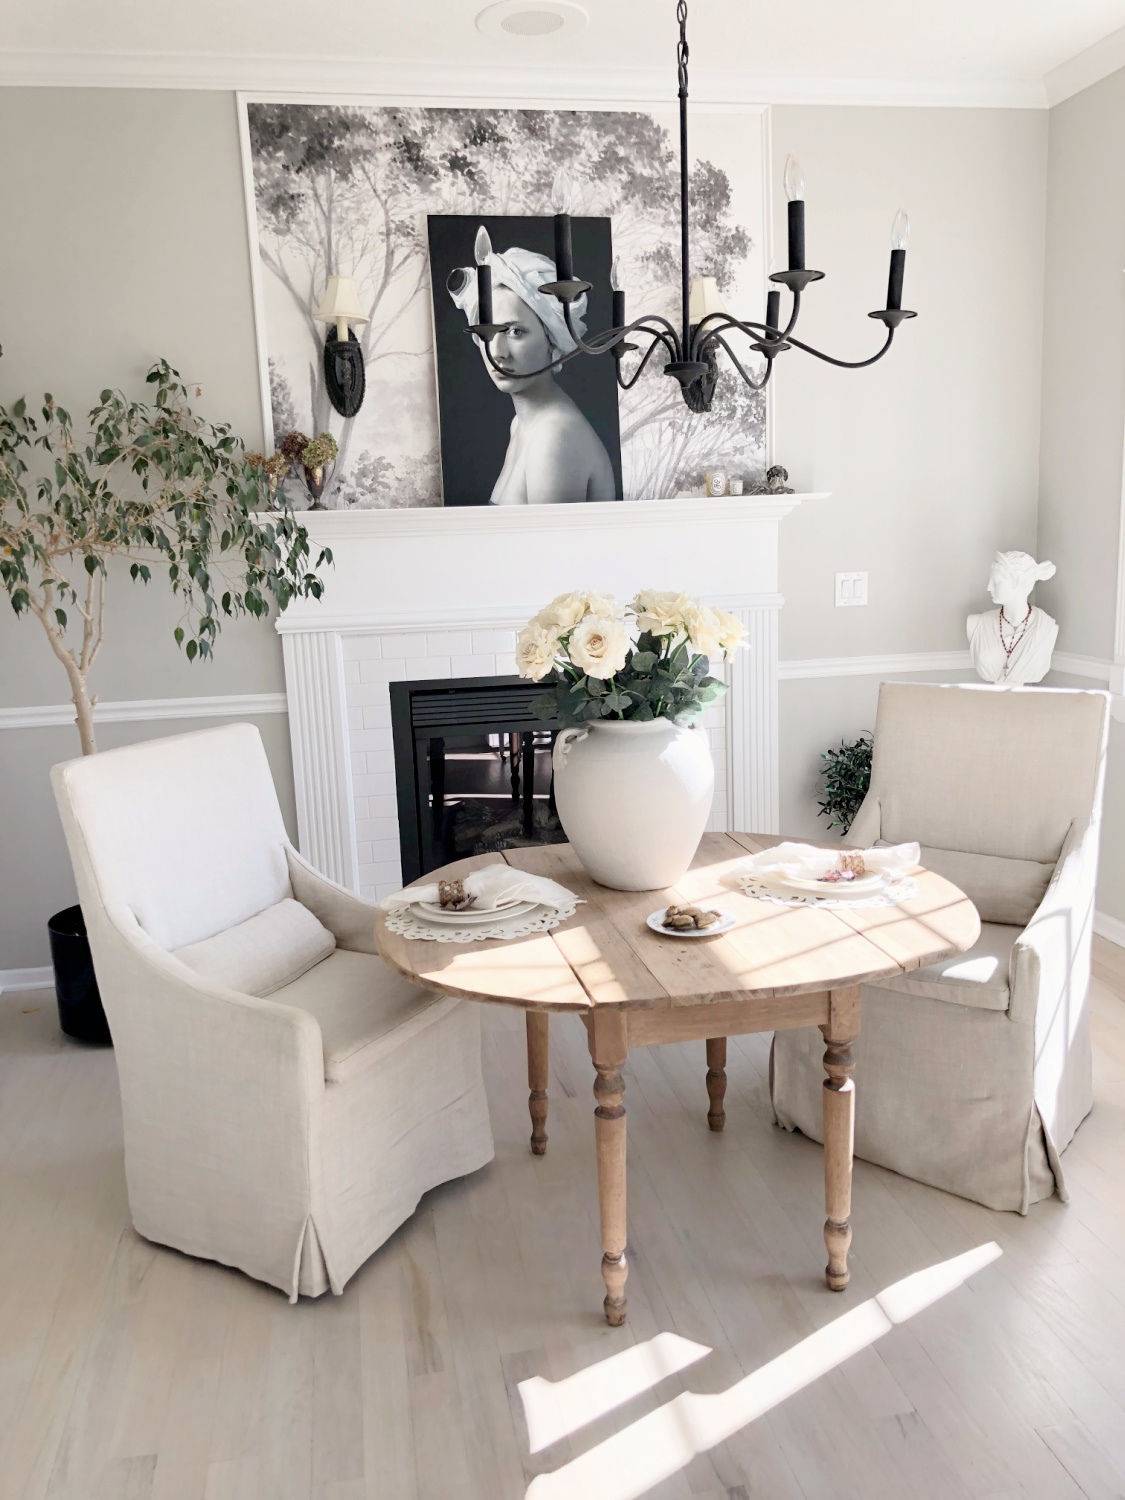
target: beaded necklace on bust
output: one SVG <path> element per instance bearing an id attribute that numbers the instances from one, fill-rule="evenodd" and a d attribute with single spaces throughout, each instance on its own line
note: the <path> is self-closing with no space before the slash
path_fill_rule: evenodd
<path id="1" fill-rule="evenodd" d="M 1011 622 L 1007 621 L 1003 606 L 1001 606 L 999 620 L 999 633 L 1000 643 L 1006 658 L 1001 677 L 1007 676 L 1011 666 L 1011 658 L 1014 651 L 1027 633 L 1033 607 L 1029 602 L 1026 615 L 1021 623 L 1014 628 Z M 1006 643 L 1004 637 L 1004 630 L 1005 624 L 1015 631 L 1010 644 Z"/>

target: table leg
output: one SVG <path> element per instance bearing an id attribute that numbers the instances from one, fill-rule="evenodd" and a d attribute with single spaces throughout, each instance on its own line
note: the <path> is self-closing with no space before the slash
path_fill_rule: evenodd
<path id="1" fill-rule="evenodd" d="M 850 1048 L 860 1029 L 860 988 L 856 986 L 830 992 L 829 1023 L 820 1027 L 826 1043 L 823 1065 L 827 1075 L 823 1088 L 823 1121 L 826 1217 L 824 1236 L 828 1251 L 827 1286 L 834 1291 L 844 1291 L 850 1279 L 847 1258 L 852 1236 L 850 1221 L 854 1120 L 854 1063 Z"/>
<path id="2" fill-rule="evenodd" d="M 529 1101 L 529 1112 L 532 1120 L 531 1151 L 540 1156 L 545 1155 L 548 1139 L 545 1126 L 548 1112 L 549 1039 L 549 1013 L 528 1011 L 526 1015 Z"/>
<path id="3" fill-rule="evenodd" d="M 610 1012 L 600 1015 L 595 1012 L 588 1024 L 590 1051 L 597 1074 L 593 1088 L 597 1102 L 595 1121 L 602 1249 L 602 1276 L 608 1291 L 603 1304 L 607 1322 L 615 1327 L 625 1323 L 627 1307 L 624 1291 L 627 1275 L 626 1250 L 626 1113 L 623 1103 L 625 1085 L 621 1071 L 627 1056 L 626 1021 L 623 1014 Z"/>
<path id="4" fill-rule="evenodd" d="M 709 1100 L 708 1122 L 712 1132 L 721 1132 L 725 1124 L 724 1100 L 727 1084 L 726 1072 L 727 1038 L 706 1039 L 707 1068 L 706 1083 Z"/>

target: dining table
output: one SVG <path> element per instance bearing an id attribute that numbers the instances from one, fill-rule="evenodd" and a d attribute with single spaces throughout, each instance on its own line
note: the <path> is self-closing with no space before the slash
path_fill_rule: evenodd
<path id="1" fill-rule="evenodd" d="M 919 866 L 910 871 L 917 893 L 895 904 L 785 904 L 743 891 L 737 879 L 749 856 L 782 841 L 776 836 L 737 832 L 705 833 L 688 872 L 671 888 L 637 891 L 610 890 L 592 880 L 569 844 L 542 844 L 471 856 L 425 874 L 416 884 L 462 879 L 473 870 L 502 860 L 515 869 L 555 880 L 580 899 L 575 912 L 552 929 L 516 938 L 453 943 L 407 937 L 389 930 L 385 911 L 377 915 L 375 939 L 388 966 L 426 989 L 476 1002 L 516 1006 L 526 1012 L 531 1151 L 541 1157 L 547 1148 L 549 1023 L 551 1013 L 576 1013 L 585 1025 L 592 1064 L 605 1317 L 615 1327 L 626 1319 L 626 1090 L 623 1072 L 629 1049 L 700 1039 L 706 1043 L 707 1122 L 713 1132 L 724 1128 L 727 1037 L 816 1025 L 824 1037 L 823 1135 L 828 1288 L 840 1292 L 848 1285 L 855 1097 L 853 1044 L 860 1031 L 861 987 L 966 951 L 980 936 L 979 915 L 968 897 L 946 879 Z M 672 903 L 719 909 L 735 918 L 730 930 L 689 940 L 651 930 L 645 919 Z"/>

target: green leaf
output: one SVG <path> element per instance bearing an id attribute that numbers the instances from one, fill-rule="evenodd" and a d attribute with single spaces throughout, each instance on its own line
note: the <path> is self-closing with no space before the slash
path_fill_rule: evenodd
<path id="1" fill-rule="evenodd" d="M 655 668 L 658 658 L 654 652 L 637 650 L 633 652 L 629 663 L 633 670 L 639 673 L 649 673 Z"/>
<path id="2" fill-rule="evenodd" d="M 67 627 L 67 615 L 62 609 L 56 608 L 54 612 L 57 622 L 64 631 Z"/>

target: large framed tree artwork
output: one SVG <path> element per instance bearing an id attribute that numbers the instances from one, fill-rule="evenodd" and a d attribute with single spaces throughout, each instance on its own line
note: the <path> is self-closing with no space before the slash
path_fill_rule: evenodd
<path id="1" fill-rule="evenodd" d="M 469 402 L 497 399 L 491 388 L 481 395 L 482 372 L 451 339 L 473 344 L 447 282 L 465 258 L 465 240 L 477 221 L 497 226 L 496 250 L 550 256 L 550 188 L 557 167 L 565 162 L 575 187 L 574 215 L 588 224 L 590 265 L 577 270 L 595 285 L 587 320 L 592 331 L 608 323 L 607 257 L 619 257 L 631 307 L 677 314 L 679 289 L 678 182 L 672 111 L 398 108 L 367 104 L 293 102 L 242 97 L 243 138 L 266 440 L 292 431 L 333 433 L 340 451 L 324 503 L 332 509 L 512 503 L 537 498 L 501 484 L 494 443 L 450 445 Z M 711 413 L 690 414 L 674 381 L 646 374 L 630 392 L 618 392 L 610 360 L 579 357 L 565 367 L 565 389 L 590 426 L 575 429 L 588 451 L 587 467 L 561 498 L 645 500 L 696 491 L 710 466 L 759 476 L 767 464 L 767 401 L 729 373 L 721 377 Z M 692 174 L 693 274 L 714 276 L 732 309 L 762 304 L 766 271 L 765 119 L 760 110 L 699 112 L 694 120 Z M 323 377 L 324 325 L 313 316 L 330 274 L 354 277 L 368 322 L 357 330 L 366 366 L 367 394 L 357 415 L 344 419 L 330 405 Z M 509 423 L 513 401 L 499 400 L 486 417 Z"/>

